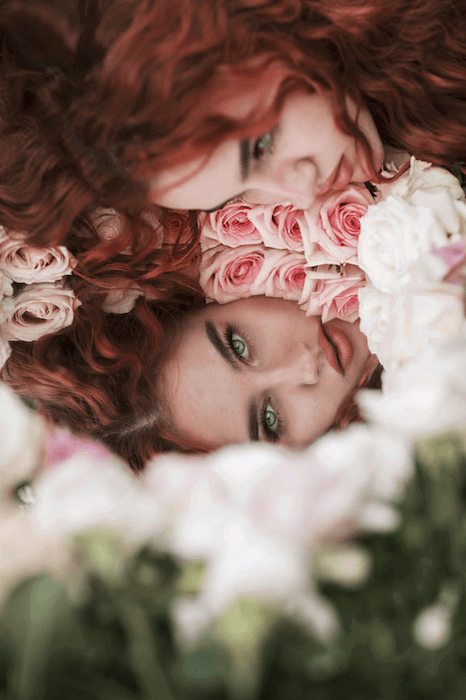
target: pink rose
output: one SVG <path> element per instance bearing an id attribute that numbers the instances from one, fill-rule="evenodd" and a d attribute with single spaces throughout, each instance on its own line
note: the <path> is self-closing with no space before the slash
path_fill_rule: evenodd
<path id="1" fill-rule="evenodd" d="M 242 246 L 240 250 L 219 245 L 205 252 L 201 261 L 199 282 L 207 297 L 219 303 L 226 303 L 242 297 L 248 297 L 252 295 L 251 287 L 256 280 L 264 263 L 265 250 L 262 245 L 252 246 Z"/>
<path id="2" fill-rule="evenodd" d="M 274 207 L 273 215 L 273 219 L 276 223 L 277 227 L 277 234 L 279 241 L 283 242 L 284 246 L 291 250 L 304 251 L 303 234 L 303 230 L 305 223 L 302 210 L 297 209 L 290 205 L 280 204 Z"/>
<path id="3" fill-rule="evenodd" d="M 0 267 L 5 275 L 12 280 L 19 283 L 46 282 L 55 282 L 65 275 L 70 275 L 76 265 L 76 261 L 65 246 L 59 246 L 47 248 L 40 248 L 27 244 L 24 234 L 12 233 L 0 241 Z"/>
<path id="4" fill-rule="evenodd" d="M 304 251 L 303 233 L 306 229 L 307 223 L 302 211 L 289 204 L 281 204 L 277 205 L 257 205 L 252 207 L 248 213 L 248 217 L 253 223 L 261 235 L 263 243 L 268 247 L 300 251 Z"/>
<path id="5" fill-rule="evenodd" d="M 249 245 L 262 242 L 262 236 L 248 217 L 250 209 L 254 206 L 243 202 L 233 202 L 228 204 L 220 210 L 212 213 L 207 216 L 201 234 L 201 246 L 203 250 L 212 247 L 212 240 L 217 241 L 222 244 L 231 247 L 236 247 L 242 245 Z"/>
<path id="6" fill-rule="evenodd" d="M 352 186 L 347 189 L 332 193 L 321 203 L 317 202 L 313 207 L 304 213 L 308 223 L 310 235 L 310 249 L 316 243 L 330 256 L 339 262 L 357 262 L 357 248 L 361 228 L 360 219 L 367 211 L 369 205 L 374 203 L 373 198 L 365 187 Z"/>
<path id="7" fill-rule="evenodd" d="M 9 340 L 33 341 L 47 334 L 56 332 L 70 325 L 73 321 L 75 309 L 82 303 L 75 298 L 72 290 L 63 288 L 59 283 L 51 283 L 31 284 L 24 288 L 14 300 L 14 308 L 12 316 L 6 320 L 4 326 Z"/>
<path id="8" fill-rule="evenodd" d="M 327 279 L 321 279 L 317 281 L 314 292 L 310 296 L 306 303 L 301 305 L 302 309 L 306 311 L 307 315 L 321 315 L 324 323 L 334 318 L 338 318 L 352 322 L 358 317 L 358 290 L 365 285 L 365 279 L 361 271 L 356 266 L 348 265 L 341 276 Z"/>
<path id="9" fill-rule="evenodd" d="M 306 280 L 306 260 L 302 254 L 294 252 L 290 252 L 278 260 L 276 267 L 272 269 L 270 274 L 265 283 L 265 288 L 264 292 L 266 296 L 277 297 L 289 300 L 299 301 L 303 291 Z"/>

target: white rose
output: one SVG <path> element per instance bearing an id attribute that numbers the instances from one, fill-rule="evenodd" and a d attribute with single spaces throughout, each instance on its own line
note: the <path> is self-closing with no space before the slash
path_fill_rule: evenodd
<path id="1" fill-rule="evenodd" d="M 465 201 L 465 195 L 460 183 L 456 177 L 445 168 L 434 166 L 430 163 L 418 160 L 413 155 L 410 160 L 410 169 L 398 180 L 393 183 L 391 193 L 396 194 L 412 204 L 417 204 L 413 200 L 419 193 L 436 194 L 447 191 L 456 200 Z"/>
<path id="2" fill-rule="evenodd" d="M 29 245 L 26 240 L 24 235 L 17 233 L 11 233 L 0 241 L 0 267 L 5 275 L 12 280 L 19 283 L 27 283 L 54 282 L 66 275 L 70 275 L 77 263 L 66 247 L 58 246 L 47 248 L 41 248 Z"/>
<path id="3" fill-rule="evenodd" d="M 366 335 L 371 353 L 376 354 L 380 362 L 384 365 L 384 359 L 388 359 L 389 355 L 385 358 L 385 353 L 390 349 L 385 347 L 384 342 L 390 318 L 390 295 L 384 293 L 367 283 L 367 287 L 363 287 L 358 290 L 360 325 L 360 330 Z"/>
<path id="4" fill-rule="evenodd" d="M 29 342 L 36 340 L 44 335 L 56 332 L 68 326 L 73 322 L 75 309 L 82 303 L 74 295 L 74 291 L 62 287 L 60 282 L 52 283 L 31 284 L 24 288 L 14 300 L 14 308 L 12 316 L 6 320 L 4 326 L 9 340 L 21 340 Z"/>
<path id="5" fill-rule="evenodd" d="M 447 234 L 430 208 L 413 206 L 398 196 L 391 194 L 386 200 L 376 205 L 370 206 L 366 215 L 362 217 L 358 251 L 359 264 L 375 287 L 386 292 L 397 290 L 405 281 L 406 273 L 422 254 L 428 252 L 434 247 L 440 248 L 449 242 Z"/>

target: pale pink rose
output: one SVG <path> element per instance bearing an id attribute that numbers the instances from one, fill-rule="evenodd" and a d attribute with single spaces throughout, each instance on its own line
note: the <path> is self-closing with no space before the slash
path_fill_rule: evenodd
<path id="1" fill-rule="evenodd" d="M 90 218 L 100 238 L 105 241 L 110 241 L 116 239 L 122 233 L 124 225 L 124 217 L 115 210 L 110 208 L 98 207 L 91 213 Z"/>
<path id="2" fill-rule="evenodd" d="M 264 263 L 265 251 L 262 245 L 250 246 L 242 246 L 240 250 L 219 245 L 205 252 L 201 261 L 199 282 L 208 298 L 219 303 L 226 303 L 242 297 L 248 297 L 252 295 L 251 287 L 255 282 Z"/>
<path id="3" fill-rule="evenodd" d="M 311 246 L 316 243 L 330 256 L 340 263 L 351 262 L 356 263 L 358 242 L 361 229 L 360 219 L 367 211 L 369 205 L 374 203 L 373 198 L 365 187 L 352 186 L 347 189 L 332 193 L 325 198 L 323 202 L 318 201 L 308 210 L 304 214 L 307 220 Z"/>
<path id="4" fill-rule="evenodd" d="M 228 204 L 220 210 L 212 213 L 207 216 L 201 234 L 202 239 L 208 239 L 203 244 L 201 239 L 201 245 L 204 250 L 211 247 L 211 243 L 209 243 L 212 239 L 226 246 L 234 247 L 262 242 L 262 236 L 248 217 L 250 209 L 255 206 L 244 202 L 233 202 Z"/>
<path id="5" fill-rule="evenodd" d="M 51 283 L 31 284 L 24 288 L 14 300 L 14 310 L 12 315 L 4 324 L 8 339 L 12 341 L 16 340 L 33 341 L 47 334 L 56 332 L 70 325 L 73 321 L 75 309 L 82 303 L 75 298 L 72 290 L 63 288 L 60 283 Z"/>
<path id="6" fill-rule="evenodd" d="M 335 318 L 339 318 L 351 322 L 358 318 L 358 290 L 365 285 L 365 279 L 362 273 L 356 266 L 348 265 L 342 276 L 337 278 L 323 279 L 317 281 L 314 292 L 310 295 L 309 300 L 300 307 L 306 311 L 306 315 L 321 315 L 324 323 Z"/>
<path id="7" fill-rule="evenodd" d="M 277 266 L 271 272 L 265 283 L 265 296 L 277 297 L 289 300 L 299 301 L 303 292 L 304 287 L 306 280 L 306 260 L 302 254 L 295 252 L 290 252 L 277 261 Z"/>
<path id="8" fill-rule="evenodd" d="M 304 251 L 303 231 L 306 231 L 307 223 L 302 211 L 289 204 L 280 204 L 278 205 L 256 205 L 251 208 L 248 213 L 248 217 L 262 236 L 262 240 L 265 246 L 280 249 L 296 250 L 300 252 Z"/>
<path id="9" fill-rule="evenodd" d="M 23 234 L 12 233 L 0 241 L 0 266 L 5 276 L 16 282 L 29 284 L 33 282 L 55 282 L 65 275 L 70 275 L 77 263 L 66 247 L 60 246 L 45 248 L 39 248 L 28 244 Z"/>

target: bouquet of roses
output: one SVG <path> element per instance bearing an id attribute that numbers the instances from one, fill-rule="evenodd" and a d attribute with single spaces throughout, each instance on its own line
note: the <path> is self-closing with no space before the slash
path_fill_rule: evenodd
<path id="1" fill-rule="evenodd" d="M 203 223 L 201 237 L 202 258 L 200 269 L 200 282 L 209 300 L 223 303 L 253 295 L 262 295 L 295 300 L 308 315 L 322 315 L 324 322 L 336 317 L 352 321 L 357 317 L 358 290 L 364 283 L 364 276 L 358 266 L 357 249 L 361 218 L 373 200 L 368 188 L 353 186 L 318 200 L 309 210 L 301 211 L 289 204 L 271 205 L 251 205 L 244 202 L 231 202 L 219 211 L 207 215 Z"/>

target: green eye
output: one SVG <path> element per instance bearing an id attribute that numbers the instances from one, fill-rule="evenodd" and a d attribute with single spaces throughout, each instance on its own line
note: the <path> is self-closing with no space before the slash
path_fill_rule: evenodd
<path id="1" fill-rule="evenodd" d="M 265 151 L 271 147 L 273 141 L 271 132 L 267 132 L 267 133 L 263 135 L 255 142 L 253 150 L 253 155 L 256 160 L 259 160 Z"/>
<path id="2" fill-rule="evenodd" d="M 264 426 L 268 432 L 277 433 L 278 423 L 278 418 L 272 406 L 268 403 L 265 409 L 263 416 Z"/>
<path id="3" fill-rule="evenodd" d="M 231 338 L 231 346 L 236 355 L 242 359 L 249 359 L 249 352 L 246 344 L 242 337 L 236 333 L 232 333 Z"/>

